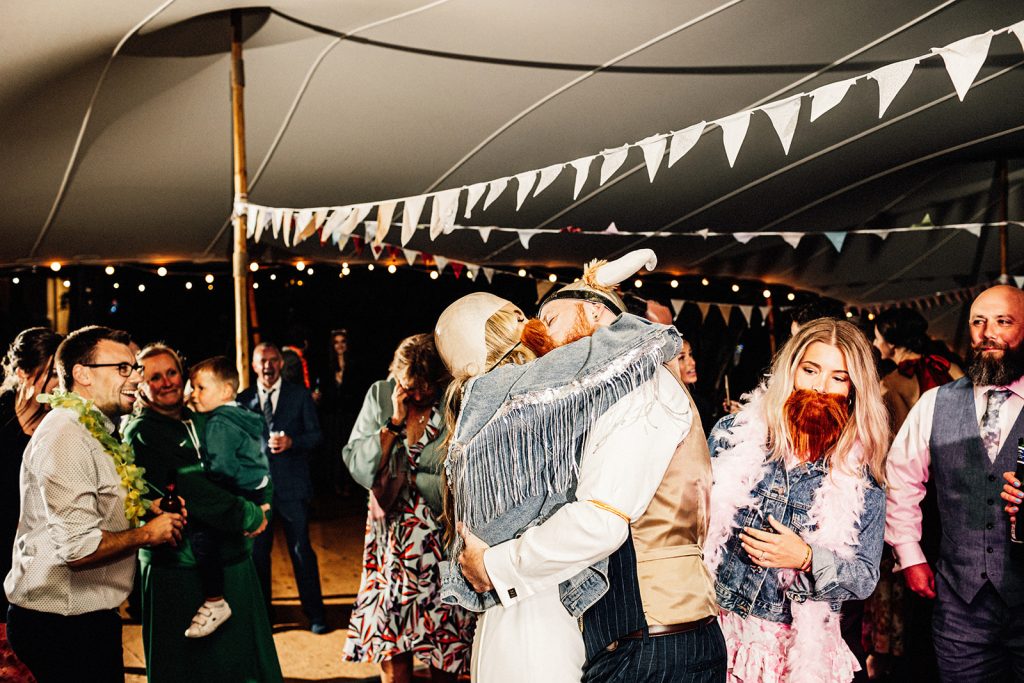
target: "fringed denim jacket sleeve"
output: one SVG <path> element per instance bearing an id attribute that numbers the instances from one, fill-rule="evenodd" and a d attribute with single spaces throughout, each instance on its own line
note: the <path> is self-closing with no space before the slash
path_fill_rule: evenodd
<path id="1" fill-rule="evenodd" d="M 856 553 L 852 558 L 842 558 L 826 548 L 813 546 L 812 572 L 799 574 L 787 593 L 787 597 L 796 601 L 812 600 L 836 602 L 850 600 L 864 600 L 872 594 L 879 578 L 879 565 L 882 551 L 885 520 L 885 495 L 881 488 L 872 483 L 865 491 L 864 509 L 858 524 L 859 542 Z"/>

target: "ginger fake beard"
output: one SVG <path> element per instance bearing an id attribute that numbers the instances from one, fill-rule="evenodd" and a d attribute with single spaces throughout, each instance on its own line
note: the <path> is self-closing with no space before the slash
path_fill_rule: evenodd
<path id="1" fill-rule="evenodd" d="M 820 393 L 808 390 L 794 390 L 785 403 L 786 420 L 795 454 L 808 461 L 816 461 L 830 452 L 836 445 L 849 418 L 849 402 L 847 397 L 837 394 Z"/>

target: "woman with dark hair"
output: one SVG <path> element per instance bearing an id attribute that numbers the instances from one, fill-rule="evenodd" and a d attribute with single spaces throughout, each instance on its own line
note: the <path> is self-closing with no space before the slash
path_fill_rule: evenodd
<path id="1" fill-rule="evenodd" d="M 895 571 L 896 559 L 888 545 L 882 556 L 879 583 L 874 593 L 865 603 L 863 637 L 869 678 L 874 679 L 890 674 L 904 655 L 911 661 L 907 662 L 907 674 L 913 671 L 927 677 L 921 666 L 935 667 L 930 627 L 932 603 L 907 590 L 902 579 Z M 898 432 L 910 411 L 925 391 L 961 378 L 964 374 L 959 366 L 940 354 L 930 352 L 935 346 L 927 335 L 928 322 L 921 314 L 909 308 L 891 308 L 875 317 L 874 345 L 883 359 L 892 361 L 897 367 L 881 379 L 882 396 L 888 409 L 893 435 Z M 933 563 L 938 557 L 940 531 L 937 526 L 938 510 L 933 483 L 929 481 L 922 507 L 923 511 L 922 548 Z"/>
<path id="2" fill-rule="evenodd" d="M 346 496 L 352 491 L 352 481 L 339 455 L 347 442 L 360 407 L 364 389 L 360 384 L 355 368 L 348 361 L 348 331 L 340 328 L 330 331 L 330 347 L 326 372 L 316 381 L 319 394 L 318 406 L 320 423 L 324 431 L 325 441 L 322 450 L 324 460 L 321 469 L 333 491 Z"/>
<path id="3" fill-rule="evenodd" d="M 343 656 L 347 661 L 380 663 L 382 683 L 409 683 L 412 679 L 412 659 L 414 654 L 430 666 L 433 681 L 455 681 L 460 674 L 468 673 L 473 619 L 466 610 L 441 603 L 439 562 L 444 558 L 443 532 L 437 520 L 441 512 L 441 469 L 446 430 L 444 413 L 440 407 L 441 396 L 450 379 L 429 334 L 417 334 L 402 341 L 395 352 L 388 377 L 371 385 L 342 456 L 355 481 L 370 491 L 362 580 L 352 614 Z"/>
<path id="4" fill-rule="evenodd" d="M 3 382 L 0 386 L 0 483 L 3 487 L 0 497 L 0 576 L 6 577 L 11 568 L 11 550 L 16 534 L 19 519 L 20 485 L 19 480 L 23 454 L 33 432 L 49 409 L 34 399 L 39 393 L 48 393 L 58 385 L 54 365 L 54 354 L 63 337 L 44 327 L 33 327 L 20 332 L 11 344 L 3 361 Z M 7 644 L 5 626 L 8 603 L 5 594 L 0 590 L 0 679 L 7 681 L 31 680 L 26 670 L 21 668 Z"/>

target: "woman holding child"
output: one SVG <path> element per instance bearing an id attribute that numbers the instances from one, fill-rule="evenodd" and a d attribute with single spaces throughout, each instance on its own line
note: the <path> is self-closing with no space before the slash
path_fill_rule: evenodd
<path id="1" fill-rule="evenodd" d="M 143 367 L 144 383 L 139 386 L 144 407 L 125 427 L 123 439 L 133 445 L 137 464 L 147 469 L 145 475 L 154 496 L 161 496 L 169 483 L 176 482 L 176 493 L 187 502 L 190 522 L 202 522 L 221 531 L 218 545 L 223 566 L 224 594 L 234 613 L 217 631 L 201 638 L 186 638 L 185 632 L 205 597 L 195 559 L 187 537 L 178 548 L 165 547 L 140 550 L 143 603 L 143 634 L 148 680 L 152 683 L 204 680 L 251 682 L 282 681 L 282 676 L 262 595 L 251 557 L 252 537 L 264 529 L 267 520 L 260 506 L 213 483 L 203 471 L 205 417 L 183 407 L 184 378 L 181 362 L 175 351 L 158 343 L 145 347 L 137 356 Z"/>

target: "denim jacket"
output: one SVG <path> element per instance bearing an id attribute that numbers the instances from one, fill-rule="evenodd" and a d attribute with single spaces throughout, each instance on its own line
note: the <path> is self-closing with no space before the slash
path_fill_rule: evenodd
<path id="1" fill-rule="evenodd" d="M 735 529 L 724 547 L 716 578 L 716 593 L 720 607 L 743 616 L 751 615 L 768 621 L 788 624 L 792 622 L 790 600 L 801 602 L 808 600 L 828 601 L 833 612 L 839 612 L 842 601 L 867 598 L 873 592 L 879 576 L 879 564 L 883 543 L 885 516 L 885 494 L 879 485 L 870 479 L 865 491 L 864 507 L 858 523 L 860 542 L 853 558 L 844 559 L 826 548 L 812 545 L 812 571 L 798 574 L 793 584 L 786 588 L 780 583 L 778 569 L 764 569 L 753 564 L 740 542 L 739 534 L 743 526 L 771 531 L 768 514 L 800 535 L 809 530 L 809 512 L 815 492 L 830 468 L 822 461 L 800 465 L 787 471 L 783 461 L 774 461 L 755 489 L 759 504 L 755 507 L 741 509 L 737 514 Z M 727 436 L 735 416 L 729 415 L 721 419 L 709 436 L 709 448 L 712 458 L 728 447 Z"/>

